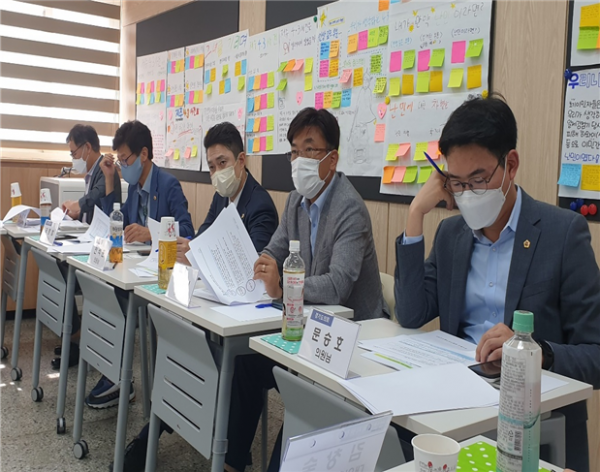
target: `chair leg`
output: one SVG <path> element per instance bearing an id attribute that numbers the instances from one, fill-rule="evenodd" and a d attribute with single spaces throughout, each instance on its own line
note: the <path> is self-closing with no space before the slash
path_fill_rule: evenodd
<path id="1" fill-rule="evenodd" d="M 156 459 L 158 446 L 159 436 L 160 420 L 155 414 L 151 414 L 149 432 L 147 449 L 146 456 L 146 463 L 145 472 L 154 472 L 156 468 Z"/>
<path id="2" fill-rule="evenodd" d="M 263 400 L 262 423 L 262 430 L 261 453 L 261 468 L 262 472 L 266 472 L 268 467 L 268 419 L 269 413 L 268 408 L 269 390 L 265 389 L 263 391 Z"/>

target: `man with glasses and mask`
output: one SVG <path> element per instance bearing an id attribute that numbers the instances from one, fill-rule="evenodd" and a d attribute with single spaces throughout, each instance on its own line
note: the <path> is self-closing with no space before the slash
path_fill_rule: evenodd
<path id="1" fill-rule="evenodd" d="M 519 166 L 516 119 L 502 97 L 493 96 L 487 99 L 474 99 L 466 102 L 453 112 L 444 128 L 439 142 L 440 150 L 447 160 L 446 177 L 434 172 L 410 205 L 405 231 L 396 241 L 397 262 L 395 280 L 396 315 L 403 328 L 418 328 L 439 316 L 441 329 L 476 344 L 476 360 L 482 362 L 501 359 L 503 343 L 513 335 L 511 328 L 514 310 L 520 309 L 533 312 L 535 317 L 533 338 L 540 344 L 543 354 L 543 368 L 600 387 L 600 275 L 590 240 L 588 224 L 580 214 L 535 200 L 514 183 Z M 576 470 L 589 470 L 586 403 L 581 402 L 558 410 L 566 416 L 566 465 Z M 440 222 L 429 257 L 424 262 L 423 222 L 425 215 L 443 201 L 449 210 L 457 206 L 462 215 L 450 217 Z"/>
<path id="2" fill-rule="evenodd" d="M 101 200 L 105 195 L 105 176 L 99 165 L 104 157 L 100 152 L 99 138 L 95 129 L 90 126 L 78 124 L 71 129 L 66 139 L 73 162 L 72 169 L 78 174 L 84 175 L 85 185 L 85 194 L 77 201 L 67 201 L 63 203 L 62 208 L 71 218 L 80 220 L 85 223 L 90 223 L 93 217 L 95 206 L 101 207 Z M 116 192 L 116 202 L 121 202 L 121 185 L 119 175 L 113 174 L 113 185 Z"/>

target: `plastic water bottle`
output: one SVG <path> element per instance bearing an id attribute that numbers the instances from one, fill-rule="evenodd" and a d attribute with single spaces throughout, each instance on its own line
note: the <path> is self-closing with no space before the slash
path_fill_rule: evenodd
<path id="1" fill-rule="evenodd" d="M 177 236 L 175 226 L 175 222 L 173 217 L 162 217 L 159 238 L 158 274 L 159 278 L 158 282 L 159 288 L 166 290 L 168 286 L 173 267 L 176 261 L 177 253 Z"/>
<path id="2" fill-rule="evenodd" d="M 284 262 L 283 269 L 283 320 L 282 335 L 283 339 L 290 341 L 298 341 L 302 339 L 303 333 L 303 315 L 304 293 L 305 263 L 300 256 L 300 241 L 291 240 L 289 247 L 290 254 Z"/>
<path id="3" fill-rule="evenodd" d="M 110 215 L 110 238 L 112 245 L 109 254 L 109 261 L 112 263 L 119 263 L 123 262 L 123 215 L 120 211 L 120 203 L 113 203 L 113 211 Z"/>
<path id="4" fill-rule="evenodd" d="M 497 472 L 527 472 L 539 470 L 540 424 L 542 352 L 538 344 L 532 338 L 534 317 L 533 313 L 519 310 L 514 313 L 513 326 L 514 336 L 503 344 L 499 412 L 497 436 Z"/>

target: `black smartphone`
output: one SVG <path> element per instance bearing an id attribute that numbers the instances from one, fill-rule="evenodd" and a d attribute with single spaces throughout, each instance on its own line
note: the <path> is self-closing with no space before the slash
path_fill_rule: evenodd
<path id="1" fill-rule="evenodd" d="M 479 375 L 485 378 L 490 380 L 499 379 L 501 375 L 501 360 L 497 360 L 495 361 L 487 362 L 470 366 L 468 367 Z"/>

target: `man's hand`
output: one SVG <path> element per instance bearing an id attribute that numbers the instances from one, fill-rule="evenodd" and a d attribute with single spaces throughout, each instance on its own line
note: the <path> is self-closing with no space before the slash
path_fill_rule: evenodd
<path id="1" fill-rule="evenodd" d="M 455 208 L 455 202 L 453 196 L 444 189 L 445 178 L 440 175 L 437 171 L 433 171 L 431 176 L 421 189 L 413 200 L 409 208 L 409 215 L 405 231 L 405 236 L 410 237 L 419 236 L 423 234 L 423 222 L 424 216 L 437 206 L 436 205 L 442 201 L 446 201 L 446 209 L 451 210 Z"/>
<path id="2" fill-rule="evenodd" d="M 267 292 L 270 297 L 277 299 L 283 296 L 282 290 L 279 284 L 280 278 L 276 261 L 271 257 L 265 254 L 262 254 L 255 263 L 254 268 L 254 280 L 263 280 Z"/>
<path id="3" fill-rule="evenodd" d="M 149 229 L 138 224 L 131 224 L 126 227 L 124 232 L 124 236 L 126 243 L 138 242 L 145 243 L 148 241 L 151 241 L 151 234 Z"/>
<path id="4" fill-rule="evenodd" d="M 177 239 L 177 262 L 183 264 L 187 265 L 191 265 L 185 254 L 190 250 L 189 245 L 190 241 L 187 238 L 179 237 Z"/>
<path id="5" fill-rule="evenodd" d="M 113 155 L 109 153 L 103 155 L 104 156 L 99 165 L 101 169 L 105 176 L 105 195 L 110 195 L 114 190 L 114 176 L 116 169 L 115 159 Z"/>
<path id="6" fill-rule="evenodd" d="M 78 201 L 65 201 L 62 206 L 62 210 L 70 217 L 74 220 L 78 219 L 80 215 L 81 210 Z"/>
<path id="7" fill-rule="evenodd" d="M 482 337 L 476 349 L 476 361 L 481 363 L 485 362 L 489 362 L 502 359 L 502 347 L 504 343 L 514 335 L 514 332 L 503 323 L 499 323 L 485 333 Z"/>

